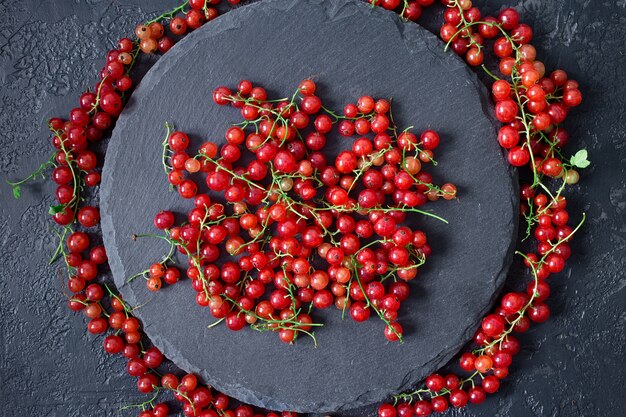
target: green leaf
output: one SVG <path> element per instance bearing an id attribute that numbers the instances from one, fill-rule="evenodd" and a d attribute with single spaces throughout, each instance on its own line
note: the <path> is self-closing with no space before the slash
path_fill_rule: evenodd
<path id="1" fill-rule="evenodd" d="M 51 215 L 54 215 L 63 212 L 65 209 L 65 205 L 54 205 L 49 208 L 49 212 L 47 212 Z"/>
<path id="2" fill-rule="evenodd" d="M 570 164 L 575 167 L 583 169 L 588 167 L 590 165 L 590 161 L 586 158 L 588 158 L 588 153 L 586 149 L 581 149 L 583 150 L 579 150 L 576 154 L 572 156 L 570 160 Z"/>
<path id="3" fill-rule="evenodd" d="M 19 199 L 21 196 L 21 188 L 18 186 L 13 186 L 12 192 L 13 190 L 13 196 L 15 199 Z"/>

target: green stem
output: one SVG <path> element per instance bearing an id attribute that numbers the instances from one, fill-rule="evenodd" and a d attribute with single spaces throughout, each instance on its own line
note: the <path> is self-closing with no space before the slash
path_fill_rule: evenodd
<path id="1" fill-rule="evenodd" d="M 56 154 L 54 152 L 47 161 L 43 163 L 33 172 L 29 175 L 23 179 L 18 181 L 13 182 L 6 179 L 6 183 L 11 186 L 13 190 L 13 194 L 14 198 L 19 199 L 21 196 L 21 188 L 20 186 L 30 181 L 33 181 L 37 179 L 45 179 L 44 171 L 49 167 L 56 167 L 55 158 Z"/>

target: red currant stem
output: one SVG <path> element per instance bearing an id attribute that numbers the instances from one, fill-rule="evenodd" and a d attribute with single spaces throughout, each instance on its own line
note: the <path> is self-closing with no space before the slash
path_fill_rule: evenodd
<path id="1" fill-rule="evenodd" d="M 361 212 L 365 213 L 376 212 L 380 212 L 384 213 L 397 211 L 410 212 L 421 214 L 426 216 L 431 217 L 444 223 L 448 225 L 448 221 L 444 218 L 430 212 L 410 207 L 402 206 L 403 207 L 381 208 L 376 207 L 368 209 L 358 206 L 352 208 L 348 208 L 336 206 L 331 206 L 319 208 L 312 209 L 321 211 L 326 210 L 335 210 L 339 212 Z"/>
<path id="2" fill-rule="evenodd" d="M 96 304 L 100 306 L 102 310 L 102 313 L 100 314 L 104 315 L 107 319 L 111 316 L 106 310 L 106 309 L 102 303 L 102 301 L 98 301 Z"/>
<path id="3" fill-rule="evenodd" d="M 409 6 L 409 0 L 403 0 L 403 7 L 401 12 L 399 13 L 401 17 L 404 17 L 405 13 Z"/>
<path id="4" fill-rule="evenodd" d="M 501 79 L 494 74 L 487 68 L 485 64 L 482 64 L 481 67 L 486 74 L 496 81 L 501 80 Z"/>
<path id="5" fill-rule="evenodd" d="M 278 195 L 278 201 L 284 201 L 286 204 L 288 209 L 298 216 L 304 220 L 308 220 L 309 219 L 297 210 L 293 208 L 295 204 L 299 206 L 304 206 L 303 204 L 295 200 L 288 195 L 282 188 L 280 184 L 282 179 L 287 178 L 301 178 L 306 179 L 306 177 L 297 175 L 276 175 L 276 171 L 273 167 L 273 163 L 270 161 L 270 171 L 272 175 L 272 181 L 269 187 L 269 190 L 276 191 Z M 267 202 L 270 197 L 269 192 L 264 201 Z"/>
<path id="6" fill-rule="evenodd" d="M 227 415 L 225 411 L 221 409 L 217 408 L 215 408 L 215 402 L 213 401 L 210 403 L 214 406 L 215 410 L 220 417 L 225 417 Z"/>
<path id="7" fill-rule="evenodd" d="M 210 223 L 211 222 L 207 223 L 208 217 L 209 219 L 209 214 L 208 210 L 205 210 L 204 215 L 201 221 L 200 222 L 200 226 L 199 228 L 200 232 L 202 232 Z M 202 234 L 203 233 L 199 233 L 197 238 L 196 241 L 196 246 L 197 248 L 196 253 L 196 257 L 200 258 L 200 248 L 202 241 Z"/>
<path id="8" fill-rule="evenodd" d="M 106 74 L 98 84 L 98 88 L 96 93 L 96 97 L 94 102 L 91 108 L 88 113 L 88 114 L 93 115 L 97 110 L 100 104 L 101 98 L 101 94 L 102 88 L 108 76 Z"/>
<path id="9" fill-rule="evenodd" d="M 581 221 L 578 224 L 572 231 L 572 232 L 565 237 L 559 239 L 555 245 L 546 252 L 538 263 L 538 267 L 544 264 L 548 256 L 554 252 L 558 246 L 567 241 L 571 239 L 578 231 L 582 227 L 586 220 L 586 214 L 587 213 L 583 212 Z"/>
<path id="10" fill-rule="evenodd" d="M 277 202 L 279 202 L 284 201 L 286 204 L 288 209 L 303 220 L 308 220 L 308 218 L 297 210 L 293 208 L 295 204 L 299 203 L 292 199 L 278 187 L 279 193 L 279 198 Z"/>
<path id="11" fill-rule="evenodd" d="M 456 7 L 460 10 L 461 22 L 456 26 L 458 30 L 452 36 L 445 45 L 444 50 L 445 51 L 449 50 L 450 45 L 458 36 L 462 35 L 463 31 L 475 25 L 482 24 L 493 27 L 499 25 L 493 22 L 469 22 L 465 19 L 463 11 L 456 1 L 455 2 Z M 479 51 L 484 47 L 475 41 L 472 37 L 469 37 L 469 45 L 476 47 Z M 453 5 L 447 7 L 455 7 Z"/>
<path id="12" fill-rule="evenodd" d="M 282 102 L 287 100 L 287 98 L 280 99 L 276 100 L 268 100 L 261 102 L 259 102 L 251 98 L 245 99 L 239 99 L 233 96 L 229 96 L 224 98 L 228 101 L 235 102 L 243 102 L 245 106 L 252 107 L 264 112 L 267 112 L 275 116 L 277 120 L 281 120 L 285 126 L 288 126 L 288 122 L 283 116 L 283 111 L 287 110 L 294 104 L 293 101 L 284 109 L 280 112 L 272 109 L 265 108 L 255 103 L 263 103 Z"/>
<path id="13" fill-rule="evenodd" d="M 422 185 L 428 188 L 429 191 L 436 191 L 438 196 L 455 195 L 454 193 L 445 191 L 443 190 L 439 187 L 431 183 L 426 183 L 422 181 L 417 178 L 412 174 L 407 172 L 410 176 L 417 184 Z M 459 198 L 455 196 L 455 200 Z"/>
<path id="14" fill-rule="evenodd" d="M 166 177 L 172 169 L 167 163 L 168 155 L 170 151 L 169 146 L 169 138 L 174 127 L 174 126 L 167 122 L 165 122 L 166 136 L 162 144 L 163 149 L 162 154 L 162 163 Z"/>
<path id="15" fill-rule="evenodd" d="M 527 116 L 524 104 L 523 105 L 521 95 L 516 82 L 513 82 L 513 89 L 521 114 L 521 120 L 525 130 L 524 131 L 525 141 L 524 146 L 528 148 L 528 150 L 530 157 L 530 166 L 532 167 L 533 177 L 533 188 L 540 182 L 535 163 L 535 157 L 532 151 L 531 142 L 530 144 L 531 136 L 531 131 L 529 122 L 527 120 Z M 514 67 L 513 74 L 516 74 L 517 71 Z"/>
<path id="16" fill-rule="evenodd" d="M 389 130 L 392 130 L 394 138 L 398 141 L 398 133 L 397 126 L 394 119 L 393 110 L 393 100 L 391 97 L 389 100 L 389 106 L 390 125 Z M 417 145 L 413 146 L 415 153 L 414 157 L 417 158 L 422 151 Z M 433 158 L 429 156 L 429 159 L 433 166 L 437 166 L 438 165 L 437 161 Z M 411 125 L 403 130 L 402 133 L 406 133 L 415 128 Z M 402 162 L 405 163 L 406 149 L 403 149 Z"/>
<path id="17" fill-rule="evenodd" d="M 398 134 L 397 123 L 396 125 L 393 110 L 393 98 L 389 98 L 389 116 L 390 124 L 389 131 L 390 129 L 393 133 L 393 137 L 397 144 L 399 135 Z M 415 127 L 412 125 L 403 130 L 403 133 L 406 133 Z M 416 146 L 415 147 L 416 151 L 419 153 L 420 149 Z M 403 148 L 403 159 L 405 150 Z"/>
<path id="18" fill-rule="evenodd" d="M 552 193 L 548 187 L 542 182 L 538 182 L 537 186 L 541 188 L 550 198 L 551 201 L 556 201 L 556 198 Z M 547 207 L 543 209 L 546 210 L 547 208 Z"/>
<path id="19" fill-rule="evenodd" d="M 242 102 L 247 105 L 247 104 L 264 103 L 280 103 L 288 100 L 290 97 L 286 97 L 278 99 L 259 101 L 251 97 L 249 98 L 244 98 L 238 95 L 236 96 L 226 96 L 225 99 L 232 102 Z M 292 97 L 291 102 L 294 101 L 297 94 L 297 90 L 296 92 Z M 260 107 L 258 108 L 262 110 L 268 110 L 264 108 Z M 278 117 L 281 114 L 275 112 Z"/>
<path id="20" fill-rule="evenodd" d="M 90 304 L 86 301 L 85 301 L 72 297 L 69 298 L 74 302 L 76 302 L 85 306 L 87 306 Z"/>
<path id="21" fill-rule="evenodd" d="M 323 327 L 324 323 L 308 323 L 304 324 L 296 320 L 297 316 L 297 311 L 292 317 L 285 319 L 267 319 L 260 316 L 254 312 L 243 308 L 232 299 L 226 295 L 222 295 L 225 299 L 242 312 L 255 318 L 262 323 L 256 323 L 249 326 L 253 329 L 260 332 L 269 331 L 274 331 L 278 329 L 288 329 L 304 333 L 313 339 L 315 347 L 317 347 L 317 341 L 314 332 L 305 331 L 300 327 L 307 327 L 311 326 L 316 327 Z"/>
<path id="22" fill-rule="evenodd" d="M 177 242 L 168 237 L 158 235 L 148 234 L 136 235 L 138 234 L 133 234 L 130 238 L 134 241 L 141 238 L 153 238 L 160 239 L 164 240 L 168 242 L 170 246 L 168 254 L 158 263 L 165 265 L 169 262 L 173 263 L 174 261 L 172 257 L 175 251 L 176 246 Z M 150 269 L 147 269 L 132 276 L 127 279 L 125 283 L 129 283 L 138 277 L 142 276 L 147 279 L 146 275 L 149 273 Z"/>
<path id="23" fill-rule="evenodd" d="M 164 391 L 166 392 L 169 391 L 173 392 L 183 398 L 187 402 L 191 405 L 194 414 L 196 414 L 196 409 L 192 400 L 186 393 L 176 388 L 172 387 L 164 387 L 153 385 L 153 389 L 155 392 L 154 396 L 149 400 L 142 404 L 136 405 L 131 405 L 120 409 L 119 411 L 132 408 L 137 408 L 144 407 L 150 405 L 152 408 L 154 402 L 160 393 Z M 151 370 L 154 373 L 158 375 L 157 371 Z"/>
<path id="24" fill-rule="evenodd" d="M 354 117 L 348 117 L 344 115 L 338 115 L 337 113 L 330 109 L 322 105 L 321 108 L 322 110 L 335 119 L 335 123 L 340 120 L 349 120 L 353 121 L 358 119 L 361 118 L 365 118 L 369 117 L 373 115 L 373 112 L 367 114 L 363 113 L 359 113 Z"/>
<path id="25" fill-rule="evenodd" d="M 202 153 L 195 156 L 195 158 L 203 158 L 208 161 L 212 162 L 216 168 L 216 170 L 221 170 L 226 172 L 234 178 L 242 181 L 253 187 L 257 188 L 261 190 L 265 190 L 264 187 L 248 179 L 244 176 L 236 174 L 235 172 L 219 164 L 218 161 Z"/>
<path id="26" fill-rule="evenodd" d="M 539 181 L 535 186 L 541 188 L 550 198 L 551 204 L 546 204 L 546 206 L 542 208 L 537 208 L 535 215 L 533 215 L 534 205 L 532 200 L 530 199 L 527 200 L 529 213 L 525 215 L 525 219 L 527 223 L 526 235 L 523 240 L 524 240 L 530 236 L 532 228 L 537 222 L 539 217 L 547 212 L 550 208 L 552 204 L 556 204 L 558 201 L 567 184 L 566 178 L 564 176 L 562 182 L 555 195 L 545 186 L 543 182 Z M 566 164 L 564 164 L 564 171 Z"/>
<path id="27" fill-rule="evenodd" d="M 361 247 L 355 254 L 355 256 L 358 256 L 358 254 L 369 247 L 370 247 L 376 244 L 383 244 L 389 241 L 388 239 L 377 239 Z"/>
<path id="28" fill-rule="evenodd" d="M 529 209 L 528 213 L 524 215 L 527 225 L 525 236 L 522 238 L 522 242 L 524 241 L 531 236 L 532 230 L 533 225 L 537 222 L 538 215 L 533 215 L 534 210 L 534 206 L 531 200 L 532 199 L 527 199 Z"/>
<path id="29" fill-rule="evenodd" d="M 349 297 L 345 297 L 344 302 L 342 308 L 342 315 L 341 317 L 344 321 L 348 306 Z M 349 289 L 352 284 L 353 280 L 352 276 L 346 285 L 346 288 Z"/>
<path id="30" fill-rule="evenodd" d="M 317 177 L 313 178 L 297 173 L 292 173 L 294 174 L 287 174 L 279 176 L 275 176 L 276 180 L 276 183 L 279 184 L 281 180 L 289 178 L 292 179 L 310 180 L 313 179 L 319 186 L 323 186 L 323 182 L 318 178 Z M 274 172 L 271 173 L 274 174 Z"/>
<path id="31" fill-rule="evenodd" d="M 391 269 L 387 274 L 380 279 L 381 284 L 391 277 L 400 270 L 404 270 L 417 269 L 424 265 L 425 263 L 425 258 L 414 253 L 412 253 L 418 260 L 419 258 L 419 262 L 412 265 L 405 266 L 392 268 Z"/>
<path id="32" fill-rule="evenodd" d="M 192 399 L 184 392 L 176 388 L 170 387 L 171 388 L 166 388 L 166 390 L 172 391 L 177 394 L 183 398 L 190 404 L 192 408 L 193 414 L 196 414 L 196 408 L 194 403 Z"/>
<path id="33" fill-rule="evenodd" d="M 248 126 L 253 125 L 256 127 L 261 121 L 265 120 L 265 116 L 263 116 L 253 120 L 244 120 L 243 122 L 235 123 L 234 122 L 233 126 L 238 126 L 242 128 L 242 129 L 246 129 Z M 253 148 L 258 150 L 258 147 Z M 258 134 L 258 129 L 257 132 Z"/>
<path id="34" fill-rule="evenodd" d="M 145 306 L 153 300 L 151 299 L 148 300 L 141 304 L 131 308 L 128 312 L 125 312 L 126 316 L 128 317 L 132 316 L 133 312 L 140 309 Z M 141 341 L 140 340 L 139 344 L 142 348 L 143 350 L 143 342 Z"/>
<path id="35" fill-rule="evenodd" d="M 542 208 L 538 208 L 534 213 L 534 205 L 532 199 L 527 199 L 528 209 L 528 213 L 524 215 L 524 217 L 527 223 L 526 233 L 522 241 L 524 241 L 530 236 L 532 231 L 532 227 L 537 223 L 539 217 L 547 212 L 550 208 L 552 204 L 548 204 Z M 565 177 L 555 195 L 553 195 L 549 189 L 541 182 L 537 183 L 550 197 L 553 204 L 557 203 L 562 193 L 565 189 L 567 183 Z"/>
<path id="36" fill-rule="evenodd" d="M 187 245 L 182 242 L 177 242 L 170 238 L 168 232 L 168 236 L 164 238 L 170 242 L 170 255 L 167 256 L 171 259 L 171 255 L 177 245 L 183 248 L 187 254 L 192 264 L 197 270 L 199 274 L 199 279 L 203 285 L 203 291 L 208 300 L 213 299 L 210 294 L 206 285 L 207 281 L 204 272 L 200 258 L 200 235 L 196 242 L 196 247 L 197 247 L 195 256 L 193 256 L 189 250 Z M 227 218 L 226 216 L 221 216 L 213 222 L 207 222 L 208 216 L 208 212 L 206 212 L 200 224 L 200 231 L 202 231 L 206 226 L 218 223 Z"/>
<path id="37" fill-rule="evenodd" d="M 562 101 L 563 97 L 563 95 L 553 94 L 546 94 L 546 100 L 549 101 L 555 102 L 560 101 Z"/>
<path id="38" fill-rule="evenodd" d="M 49 263 L 51 265 L 62 255 L 69 273 L 74 270 L 68 263 L 66 257 L 67 253 L 66 253 L 64 244 L 68 233 L 72 233 L 73 229 L 69 226 L 64 226 L 61 233 L 55 230 L 53 232 L 57 235 L 58 241 L 57 247 L 51 257 Z"/>
<path id="39" fill-rule="evenodd" d="M 263 227 L 260 233 L 253 237 L 251 241 L 246 243 L 242 246 L 243 250 L 245 250 L 251 245 L 255 243 L 260 240 L 264 235 L 266 240 L 263 243 L 262 248 L 268 240 L 269 240 L 270 236 L 265 236 L 265 234 L 266 231 L 269 226 L 270 220 L 269 216 L 263 224 Z"/>
<path id="40" fill-rule="evenodd" d="M 124 411 L 129 409 L 140 408 L 145 411 L 146 407 L 150 407 L 150 408 L 154 407 L 154 402 L 158 397 L 160 395 L 160 391 L 161 391 L 160 387 L 155 387 L 154 394 L 150 399 L 142 403 L 138 404 L 133 404 L 122 407 L 118 409 L 118 412 Z"/>
<path id="41" fill-rule="evenodd" d="M 297 210 L 293 208 L 295 204 L 299 204 L 299 203 L 287 195 L 280 187 L 280 186 L 275 187 L 275 188 L 278 192 L 278 198 L 277 202 L 279 202 L 284 201 L 286 204 L 288 209 L 299 217 L 304 220 L 307 220 L 307 217 L 305 216 Z"/>
<path id="42" fill-rule="evenodd" d="M 453 193 L 447 192 L 438 187 L 431 183 L 426 183 L 420 180 L 407 170 L 405 169 L 403 170 L 413 179 L 415 183 L 427 187 L 429 191 L 436 191 L 438 195 L 442 196 L 449 195 L 454 195 Z M 406 166 L 406 150 L 403 150 L 402 155 L 402 167 Z M 416 148 L 416 153 L 415 158 L 422 151 L 418 148 Z M 436 166 L 434 159 L 430 158 L 434 166 Z"/>
<path id="43" fill-rule="evenodd" d="M 51 265 L 57 261 L 61 257 L 63 257 L 68 274 L 71 275 L 75 268 L 71 267 L 67 260 L 67 253 L 65 250 L 65 239 L 68 233 L 72 233 L 74 231 L 71 226 L 63 226 L 60 232 L 53 230 L 53 232 L 57 237 L 57 246 L 49 260 L 47 265 Z"/>
<path id="44" fill-rule="evenodd" d="M 198 271 L 199 275 L 198 279 L 202 282 L 203 286 L 203 291 L 208 300 L 214 299 L 209 292 L 208 288 L 206 284 L 209 282 L 206 278 L 199 257 L 194 257 L 189 254 L 192 264 Z M 188 252 L 187 246 L 183 246 L 187 251 Z"/>
<path id="45" fill-rule="evenodd" d="M 220 318 L 222 319 L 219 319 L 207 326 L 208 329 L 211 329 L 215 327 L 224 321 L 225 321 L 225 318 Z"/>
<path id="46" fill-rule="evenodd" d="M 136 63 L 137 58 L 141 51 L 138 40 L 134 40 L 133 43 L 133 49 L 131 52 L 131 60 L 130 64 L 126 67 L 125 73 L 126 75 L 130 75 Z"/>
<path id="47" fill-rule="evenodd" d="M 431 155 L 426 155 L 428 156 L 428 161 L 433 164 L 432 165 L 436 167 L 437 165 L 438 167 L 438 163 L 434 158 L 434 157 L 429 156 Z M 419 156 L 419 155 L 420 154 L 416 155 Z"/>
<path id="48" fill-rule="evenodd" d="M 337 115 L 335 112 L 330 109 L 329 109 L 322 105 L 321 107 L 324 111 L 335 119 L 335 123 L 336 122 L 339 120 L 344 119 L 347 117 Z"/>
<path id="49" fill-rule="evenodd" d="M 397 331 L 392 325 L 391 327 L 391 322 L 384 316 L 384 312 L 374 305 L 368 295 L 359 277 L 358 270 L 358 263 L 353 259 L 352 265 L 354 270 L 354 278 L 359 286 L 362 293 L 366 302 L 366 307 L 371 307 L 374 311 L 385 324 L 395 335 L 398 339 L 400 343 L 403 343 L 403 338 L 402 334 Z"/>
<path id="50" fill-rule="evenodd" d="M 393 98 L 389 98 L 389 117 L 391 130 L 393 131 L 393 136 L 396 140 L 396 143 L 398 138 L 397 125 L 396 126 L 393 110 Z M 412 126 L 409 128 L 413 128 Z"/>
<path id="51" fill-rule="evenodd" d="M 200 233 L 197 239 L 196 244 L 196 256 L 192 260 L 194 265 L 199 272 L 200 278 L 203 284 L 203 290 L 208 300 L 212 298 L 208 290 L 206 283 L 207 283 L 202 266 L 201 257 L 200 255 L 201 239 L 202 232 Z M 208 226 L 214 224 L 219 223 L 227 218 L 224 216 L 220 216 L 217 221 L 207 222 L 209 214 L 207 210 L 200 223 L 200 230 L 201 232 Z M 184 248 L 188 251 L 187 247 Z"/>
<path id="52" fill-rule="evenodd" d="M 68 207 L 72 208 L 74 215 L 73 222 L 76 221 L 77 210 L 78 206 L 82 200 L 80 193 L 83 189 L 80 173 L 75 169 L 72 155 L 65 145 L 65 140 L 62 139 L 62 132 L 55 130 L 49 124 L 50 131 L 60 139 L 61 151 L 65 154 L 65 159 L 72 175 L 73 193 L 72 199 L 68 203 L 56 206 L 52 206 L 49 213 L 53 214 L 64 211 Z"/>
<path id="53" fill-rule="evenodd" d="M 159 379 L 163 377 L 165 375 L 160 372 L 156 369 L 152 368 L 148 371 L 153 374 L 159 377 Z M 140 341 L 141 349 L 140 351 L 143 356 L 147 351 L 143 345 Z M 161 389 L 164 387 L 157 385 L 153 385 L 153 389 Z"/>
<path id="54" fill-rule="evenodd" d="M 147 280 L 148 279 L 146 275 L 148 274 L 150 270 L 148 269 L 145 270 L 140 272 L 133 275 L 126 280 L 126 283 L 130 283 L 140 276 Z"/>
<path id="55" fill-rule="evenodd" d="M 129 316 L 129 313 L 131 313 L 133 309 L 131 309 L 125 301 L 111 290 L 111 288 L 105 282 L 104 286 L 106 289 L 110 297 L 118 300 L 124 309 L 126 315 Z"/>
<path id="56" fill-rule="evenodd" d="M 310 212 L 316 220 L 316 224 L 320 226 L 324 232 L 324 235 L 329 237 L 329 238 L 331 242 L 335 247 L 339 247 L 339 242 L 337 242 L 334 238 L 334 233 L 329 231 L 325 226 L 321 220 L 321 219 L 317 213 L 313 210 L 310 211 Z"/>
<path id="57" fill-rule="evenodd" d="M 441 396 L 449 394 L 451 392 L 448 388 L 444 388 L 439 391 L 433 391 L 427 388 L 420 388 L 408 393 L 399 394 L 393 397 L 395 405 L 399 401 L 407 402 L 410 404 L 413 402 L 416 396 L 421 400 L 423 399 L 422 394 L 428 394 L 428 398 L 431 399 Z M 459 381 L 459 387 L 462 388 L 465 384 L 470 383 L 474 386 L 474 379 L 477 375 L 483 378 L 483 374 L 476 370 L 472 375 L 463 380 Z"/>
<path id="58" fill-rule="evenodd" d="M 183 12 L 185 8 L 189 3 L 189 1 L 188 0 L 183 3 L 175 8 L 151 20 L 146 22 L 145 25 L 147 26 L 153 23 L 171 19 L 179 12 Z"/>
<path id="59" fill-rule="evenodd" d="M 373 164 L 375 160 L 383 156 L 393 148 L 390 144 L 388 147 L 381 150 L 375 154 L 369 156 L 369 160 L 364 160 L 363 166 L 358 169 L 355 176 L 353 181 L 348 190 L 348 194 L 350 193 L 357 182 L 361 177 Z"/>
<path id="60" fill-rule="evenodd" d="M 286 288 L 288 296 L 291 300 L 292 309 L 294 313 L 292 317 L 295 320 L 301 312 L 302 308 L 297 308 L 297 299 L 294 293 L 294 288 L 296 288 L 294 284 L 289 281 Z M 280 266 L 283 272 L 287 277 L 287 272 L 284 263 Z M 295 335 L 294 342 L 297 337 L 297 332 Z M 314 344 L 317 346 L 317 343 Z"/>
<path id="61" fill-rule="evenodd" d="M 171 244 L 175 244 L 179 242 L 177 242 L 169 237 L 170 236 L 163 236 L 151 234 L 134 234 L 130 236 L 133 241 L 135 241 L 141 238 L 152 238 L 161 239 L 166 241 Z"/>
<path id="62" fill-rule="evenodd" d="M 54 152 L 49 159 L 45 162 L 40 165 L 36 170 L 26 177 L 21 180 L 13 182 L 6 179 L 6 183 L 12 187 L 13 193 L 14 198 L 19 199 L 21 196 L 21 189 L 20 185 L 22 185 L 30 181 L 33 181 L 39 179 L 46 179 L 43 171 L 50 167 L 56 167 L 55 158 Z"/>
<path id="63" fill-rule="evenodd" d="M 550 147 L 549 154 L 552 155 L 556 154 L 562 162 L 563 166 L 566 168 L 574 168 L 568 163 L 567 163 L 566 159 L 562 153 L 560 151 L 557 146 L 557 143 L 551 140 L 547 137 L 543 131 L 538 131 L 539 135 L 545 142 L 549 144 Z M 558 124 L 556 127 L 557 133 L 558 131 Z"/>

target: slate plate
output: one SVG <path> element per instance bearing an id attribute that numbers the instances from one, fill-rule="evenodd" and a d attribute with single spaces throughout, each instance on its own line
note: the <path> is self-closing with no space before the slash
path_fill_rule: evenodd
<path id="1" fill-rule="evenodd" d="M 517 225 L 517 184 L 496 143 L 496 130 L 485 89 L 457 57 L 443 51 L 443 43 L 418 25 L 401 21 L 395 14 L 360 2 L 340 0 L 266 0 L 232 11 L 185 38 L 152 68 L 132 97 L 113 134 L 106 158 L 101 195 L 103 233 L 112 271 L 124 298 L 133 305 L 146 304 L 136 311 L 150 340 L 181 368 L 201 375 L 207 383 L 242 401 L 269 409 L 316 413 L 343 412 L 375 403 L 410 387 L 447 362 L 471 336 L 484 312 L 491 306 L 503 282 L 511 260 Z M 341 319 L 339 311 L 332 309 L 316 315 L 326 326 L 317 332 L 319 347 L 315 349 L 311 340 L 303 338 L 294 346 L 283 345 L 274 334 L 251 331 L 230 332 L 223 325 L 209 330 L 210 314 L 194 304 L 194 293 L 188 279 L 155 295 L 148 292 L 142 279 L 125 286 L 126 278 L 144 269 L 167 251 L 162 240 L 130 241 L 131 233 L 153 232 L 152 217 L 160 209 L 171 209 L 184 214 L 191 206 L 169 190 L 160 160 L 165 120 L 191 134 L 195 144 L 207 139 L 221 142 L 228 123 L 241 121 L 235 110 L 210 103 L 211 92 L 217 85 L 233 85 L 245 78 L 263 83 L 274 97 L 290 95 L 301 79 L 313 76 L 320 86 L 319 93 L 331 108 L 339 109 L 363 94 L 393 98 L 396 121 L 402 126 L 414 125 L 416 133 L 431 127 L 441 132 L 443 144 L 436 155 L 440 165 L 433 172 L 438 182 L 451 181 L 460 186 L 459 202 L 442 202 L 429 206 L 451 222 L 447 225 L 414 215 L 409 221 L 427 231 L 434 253 L 420 278 L 412 284 L 412 295 L 399 315 L 406 332 L 405 344 L 388 344 L 383 335 L 383 323 L 373 318 L 364 325 Z M 328 152 L 335 153 L 350 142 L 333 136 Z"/>

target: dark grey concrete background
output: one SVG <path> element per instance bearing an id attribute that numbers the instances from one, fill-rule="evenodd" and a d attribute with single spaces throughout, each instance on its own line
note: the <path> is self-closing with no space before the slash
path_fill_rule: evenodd
<path id="1" fill-rule="evenodd" d="M 0 341 L 0 397 L 2 416 L 85 416 L 136 415 L 132 412 L 116 413 L 117 408 L 143 398 L 135 393 L 134 380 L 123 373 L 123 360 L 104 356 L 100 339 L 85 335 L 83 318 L 68 313 L 56 268 L 46 266 L 54 245 L 48 220 L 43 214 L 52 200 L 53 187 L 45 183 L 24 189 L 23 199 L 14 202 L 4 180 L 27 174 L 50 154 L 45 120 L 73 108 L 80 93 L 93 83 L 107 49 L 121 36 L 130 33 L 136 21 L 177 4 L 176 0 L 78 0 L 70 1 L 0 0 L 0 217 Z M 584 174 L 581 186 L 573 189 L 570 201 L 573 212 L 585 210 L 590 219 L 573 246 L 575 258 L 564 273 L 552 280 L 554 296 L 549 301 L 554 318 L 521 337 L 524 346 L 500 392 L 481 406 L 470 406 L 461 413 L 467 416 L 525 417 L 532 416 L 614 416 L 624 414 L 626 377 L 624 373 L 626 305 L 624 268 L 626 264 L 626 189 L 624 168 L 626 130 L 624 90 L 626 3 L 622 1 L 591 2 L 587 0 L 475 1 L 485 10 L 494 12 L 506 4 L 516 6 L 537 31 L 536 45 L 548 68 L 562 67 L 580 81 L 586 101 L 567 122 L 573 137 L 571 149 L 587 147 L 594 165 Z M 518 279 L 512 275 L 511 286 Z"/>

